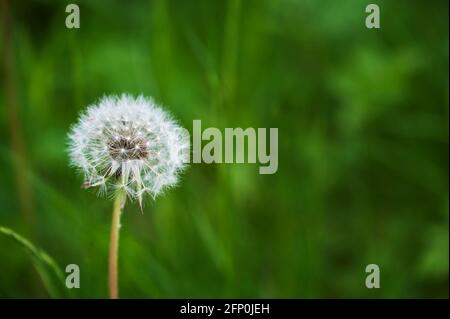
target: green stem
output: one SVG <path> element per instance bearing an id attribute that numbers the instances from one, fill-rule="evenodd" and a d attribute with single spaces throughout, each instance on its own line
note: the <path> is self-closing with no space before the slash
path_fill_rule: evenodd
<path id="1" fill-rule="evenodd" d="M 120 218 L 122 211 L 126 198 L 126 194 L 122 191 L 120 191 L 115 198 L 112 217 L 109 254 L 109 291 L 110 299 L 119 299 L 118 276 L 118 264 L 119 242 L 120 222 Z"/>

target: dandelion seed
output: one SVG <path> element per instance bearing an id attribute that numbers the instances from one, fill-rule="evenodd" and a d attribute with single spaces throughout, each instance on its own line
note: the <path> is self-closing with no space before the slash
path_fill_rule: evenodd
<path id="1" fill-rule="evenodd" d="M 111 298 L 118 298 L 117 270 L 118 254 L 118 243 L 121 213 L 127 198 L 137 199 L 142 211 L 142 199 L 145 194 L 149 194 L 154 198 L 160 194 L 166 189 L 176 184 L 180 172 L 184 169 L 189 157 L 190 144 L 189 137 L 171 118 L 168 114 L 159 107 L 150 99 L 140 96 L 136 98 L 126 94 L 119 96 L 108 96 L 101 99 L 98 104 L 92 105 L 81 115 L 78 123 L 72 127 L 69 137 L 70 142 L 69 149 L 71 164 L 82 172 L 85 178 L 82 188 L 99 187 L 99 193 L 109 195 L 112 189 L 115 200 L 112 218 L 109 261 L 109 285 Z"/>
<path id="2" fill-rule="evenodd" d="M 136 98 L 128 95 L 103 97 L 98 104 L 90 106 L 72 129 L 69 135 L 70 143 L 70 156 L 72 164 L 83 173 L 87 181 L 94 180 L 104 177 L 108 188 L 112 189 L 123 172 L 129 172 L 123 183 L 128 186 L 126 195 L 131 199 L 141 199 L 144 194 L 148 193 L 154 198 L 167 188 L 174 185 L 177 181 L 179 173 L 183 170 L 188 159 L 190 145 L 188 136 L 183 134 L 183 130 L 159 107 L 150 99 L 140 96 Z M 155 171 L 161 172 L 156 176 Z M 86 162 L 90 168 L 86 169 Z"/>

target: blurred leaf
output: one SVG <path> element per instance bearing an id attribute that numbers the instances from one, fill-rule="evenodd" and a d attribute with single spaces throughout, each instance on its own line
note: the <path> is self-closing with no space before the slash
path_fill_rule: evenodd
<path id="1" fill-rule="evenodd" d="M 11 239 L 22 247 L 29 255 L 47 291 L 52 298 L 63 297 L 64 277 L 63 273 L 55 261 L 47 253 L 36 247 L 29 241 L 20 235 L 16 233 L 11 229 L 0 226 L 0 233 Z"/>

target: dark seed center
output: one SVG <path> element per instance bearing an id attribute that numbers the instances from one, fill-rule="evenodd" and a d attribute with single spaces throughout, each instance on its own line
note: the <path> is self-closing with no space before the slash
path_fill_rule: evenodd
<path id="1" fill-rule="evenodd" d="M 148 157 L 149 153 L 148 147 L 145 140 L 141 138 L 132 138 L 122 136 L 115 138 L 111 139 L 108 144 L 108 150 L 111 156 L 115 160 L 120 161 L 142 159 Z"/>

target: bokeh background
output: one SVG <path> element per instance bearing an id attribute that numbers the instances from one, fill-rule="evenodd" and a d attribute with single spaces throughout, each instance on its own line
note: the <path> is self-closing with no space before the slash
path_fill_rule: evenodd
<path id="1" fill-rule="evenodd" d="M 162 104 L 190 131 L 193 119 L 201 119 L 204 127 L 279 127 L 279 169 L 275 175 L 258 175 L 258 164 L 192 164 L 178 185 L 156 201 L 147 200 L 143 215 L 136 204 L 126 206 L 122 219 L 120 254 L 120 289 L 123 298 L 204 297 L 343 298 L 353 297 L 376 298 L 448 297 L 449 224 L 448 169 L 448 81 L 448 1 L 374 1 L 381 7 L 381 30 L 365 28 L 367 0 L 330 0 L 128 1 L 1 1 L 1 29 L 0 54 L 2 61 L 0 101 L 0 225 L 12 229 L 51 256 L 63 270 L 68 263 L 81 266 L 81 289 L 52 291 L 38 274 L 49 272 L 21 242 L 0 232 L 0 297 L 13 298 L 61 297 L 107 298 L 107 258 L 112 202 L 80 187 L 83 178 L 68 166 L 67 133 L 79 112 L 105 94 L 144 93 Z M 65 28 L 65 6 L 72 2 L 78 3 L 81 13 L 81 29 Z M 365 265 L 377 263 L 381 270 L 381 289 L 365 288 Z"/>

